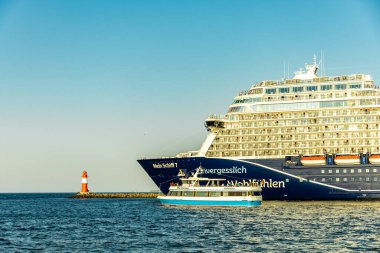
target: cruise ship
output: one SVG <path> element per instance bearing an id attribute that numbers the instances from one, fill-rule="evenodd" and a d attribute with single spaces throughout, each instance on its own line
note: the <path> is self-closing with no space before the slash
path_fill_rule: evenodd
<path id="1" fill-rule="evenodd" d="M 225 178 L 230 182 L 245 180 L 258 183 L 262 188 L 263 200 L 327 200 L 350 199 L 380 199 L 380 90 L 368 74 L 356 74 L 337 76 L 317 76 L 319 66 L 314 55 L 313 64 L 306 64 L 305 70 L 299 69 L 292 78 L 257 82 L 248 90 L 240 92 L 234 99 L 225 115 L 212 115 L 205 120 L 205 126 L 208 132 L 206 139 L 198 151 L 180 153 L 174 157 L 167 157 L 152 159 L 139 159 L 139 163 L 163 193 L 167 194 L 171 183 L 179 183 L 180 175 L 193 173 L 200 165 L 204 168 L 203 173 L 209 178 Z"/>

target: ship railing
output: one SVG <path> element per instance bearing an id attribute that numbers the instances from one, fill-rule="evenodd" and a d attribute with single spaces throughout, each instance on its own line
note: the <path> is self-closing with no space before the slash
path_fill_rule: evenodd
<path id="1" fill-rule="evenodd" d="M 238 95 L 241 96 L 251 94 L 249 90 L 242 90 L 244 91 L 240 91 Z"/>
<path id="2" fill-rule="evenodd" d="M 226 115 L 220 114 L 213 114 L 209 115 L 207 119 L 217 119 L 224 120 L 226 119 Z"/>
<path id="3" fill-rule="evenodd" d="M 258 82 L 253 85 L 253 87 L 263 87 L 263 86 L 267 87 L 271 86 L 290 85 L 294 84 L 295 85 L 303 84 L 318 83 L 338 82 L 351 81 L 361 81 L 372 82 L 372 86 L 367 88 L 377 88 L 373 83 L 373 81 L 369 79 L 369 76 L 364 74 L 354 74 L 349 76 L 344 75 L 340 76 L 322 76 L 311 79 L 301 80 L 303 79 L 287 79 L 280 81 L 273 81 L 271 80 Z"/>

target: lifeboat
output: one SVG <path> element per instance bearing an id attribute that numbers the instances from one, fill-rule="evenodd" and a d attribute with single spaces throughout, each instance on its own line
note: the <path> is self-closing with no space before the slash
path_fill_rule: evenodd
<path id="1" fill-rule="evenodd" d="M 311 166 L 326 165 L 326 158 L 323 156 L 303 156 L 301 159 L 301 161 L 302 165 L 307 166 Z"/>
<path id="2" fill-rule="evenodd" d="M 353 165 L 360 164 L 360 159 L 359 155 L 337 155 L 334 160 L 337 165 Z"/>
<path id="3" fill-rule="evenodd" d="M 369 160 L 370 163 L 373 164 L 380 164 L 380 154 L 376 154 L 374 155 L 370 155 Z"/>

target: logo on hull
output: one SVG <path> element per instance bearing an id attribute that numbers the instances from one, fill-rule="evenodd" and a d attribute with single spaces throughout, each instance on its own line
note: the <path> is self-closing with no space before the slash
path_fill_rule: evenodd
<path id="1" fill-rule="evenodd" d="M 275 181 L 271 179 L 267 180 L 263 179 L 259 180 L 253 179 L 251 179 L 247 181 L 245 180 L 241 181 L 233 180 L 235 181 L 231 180 L 227 181 L 227 186 L 234 186 L 232 187 L 239 186 L 248 186 L 250 185 L 259 186 L 262 188 L 285 188 L 285 182 L 283 181 Z"/>
<path id="2" fill-rule="evenodd" d="M 226 168 L 208 169 L 203 169 L 203 174 L 215 174 L 219 175 L 226 174 L 245 174 L 247 173 L 247 169 L 243 166 L 242 167 L 234 166 L 231 168 Z"/>

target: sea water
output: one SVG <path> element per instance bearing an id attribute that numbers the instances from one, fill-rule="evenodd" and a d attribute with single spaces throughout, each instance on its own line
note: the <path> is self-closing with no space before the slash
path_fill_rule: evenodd
<path id="1" fill-rule="evenodd" d="M 0 194 L 0 252 L 28 252 L 32 251 L 57 252 L 262 252 L 380 252 L 380 201 L 310 201 L 306 202 L 264 201 L 262 207 L 233 207 L 229 208 L 205 207 L 162 207 L 157 199 L 71 199 L 69 194 Z"/>

